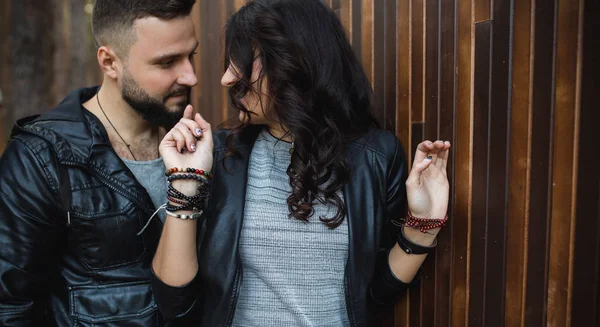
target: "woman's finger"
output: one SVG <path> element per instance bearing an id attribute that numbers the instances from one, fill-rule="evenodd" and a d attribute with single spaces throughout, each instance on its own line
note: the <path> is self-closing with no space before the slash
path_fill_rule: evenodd
<path id="1" fill-rule="evenodd" d="M 440 140 L 433 142 L 433 147 L 429 154 L 432 158 L 432 163 L 435 164 L 437 162 L 440 150 L 443 149 L 444 145 L 444 142 Z"/>
<path id="2" fill-rule="evenodd" d="M 184 140 L 185 147 L 191 152 L 195 152 L 196 150 L 196 144 L 197 140 L 195 136 L 192 131 L 188 128 L 189 127 L 180 121 L 179 123 L 174 126 L 175 131 L 176 130 L 183 136 Z"/>
<path id="3" fill-rule="evenodd" d="M 449 156 L 451 145 L 451 144 L 448 140 L 447 142 L 446 140 L 445 145 L 442 156 L 441 154 L 440 157 L 440 158 L 442 162 L 441 168 L 440 168 L 446 175 L 447 169 L 447 167 Z"/>
<path id="4" fill-rule="evenodd" d="M 176 148 L 178 152 L 182 153 L 184 151 L 182 150 L 186 148 L 186 142 L 185 138 L 178 129 L 174 128 L 170 131 L 170 133 L 175 141 L 176 144 Z"/>
<path id="5" fill-rule="evenodd" d="M 429 154 L 429 153 L 433 148 L 434 147 L 433 142 L 429 141 L 430 140 L 426 140 L 418 144 L 413 161 L 413 166 L 416 165 L 424 160 Z"/>
<path id="6" fill-rule="evenodd" d="M 180 121 L 180 123 L 186 126 L 192 133 L 196 138 L 200 137 L 202 134 L 202 132 L 200 126 L 195 122 L 197 121 L 189 119 L 183 118 Z"/>
<path id="7" fill-rule="evenodd" d="M 429 156 L 417 164 L 413 164 L 413 166 L 407 179 L 406 184 L 409 185 L 416 186 L 420 185 L 420 179 L 421 175 L 425 169 L 426 169 L 431 165 L 433 161 L 431 156 Z"/>
<path id="8" fill-rule="evenodd" d="M 197 112 L 194 116 L 194 120 L 198 125 L 201 130 L 202 136 L 203 134 L 203 140 L 212 144 L 213 140 L 212 138 L 212 134 L 211 125 L 198 113 Z"/>

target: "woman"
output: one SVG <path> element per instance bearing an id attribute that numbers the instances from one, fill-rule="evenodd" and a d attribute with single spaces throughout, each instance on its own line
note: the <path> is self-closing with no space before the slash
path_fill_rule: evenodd
<path id="1" fill-rule="evenodd" d="M 445 221 L 449 191 L 446 168 L 450 143 L 441 141 L 419 143 L 411 173 L 407 177 L 405 157 L 396 136 L 378 129 L 372 114 L 372 90 L 335 14 L 318 0 L 256 0 L 250 2 L 233 15 L 226 27 L 226 68 L 221 83 L 228 88 L 231 101 L 240 114 L 240 125 L 232 130 L 212 133 L 210 125 L 188 107 L 182 120 L 167 135 L 159 147 L 166 167 L 180 167 L 167 172 L 172 188 L 169 194 L 168 218 L 153 262 L 155 295 L 160 309 L 167 319 L 177 319 L 178 325 L 227 326 L 364 326 L 368 324 L 367 304 L 391 305 L 412 281 L 426 256 L 433 248 L 438 231 Z M 397 227 L 392 223 L 400 220 L 411 226 Z M 407 199 L 411 216 L 405 216 Z M 212 171 L 212 181 L 208 182 L 207 171 Z"/>

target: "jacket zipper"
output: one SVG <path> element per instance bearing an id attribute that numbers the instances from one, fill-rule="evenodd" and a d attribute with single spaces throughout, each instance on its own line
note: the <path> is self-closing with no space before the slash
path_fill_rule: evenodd
<path id="1" fill-rule="evenodd" d="M 85 165 L 73 162 L 66 161 L 61 163 L 68 166 L 78 167 L 91 170 L 92 172 L 102 180 L 103 184 L 113 191 L 123 196 L 143 210 L 147 213 L 151 214 L 152 210 L 148 209 L 139 199 L 131 195 L 127 192 L 122 189 L 122 188 L 114 186 L 110 181 L 109 176 L 100 171 L 93 169 L 88 169 L 91 168 Z"/>

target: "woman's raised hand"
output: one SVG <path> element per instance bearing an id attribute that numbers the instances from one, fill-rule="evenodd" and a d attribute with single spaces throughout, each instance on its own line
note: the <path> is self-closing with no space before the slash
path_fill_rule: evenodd
<path id="1" fill-rule="evenodd" d="M 416 151 L 411 171 L 407 179 L 406 184 L 407 196 L 409 209 L 414 216 L 419 218 L 438 219 L 443 219 L 447 212 L 449 197 L 449 184 L 446 170 L 451 144 L 447 141 L 435 141 L 437 142 L 424 141 L 419 144 Z"/>
<path id="2" fill-rule="evenodd" d="M 203 119 L 201 115 L 197 113 L 194 116 L 192 106 L 188 105 L 184 111 L 183 117 L 165 136 L 160 144 L 159 149 L 162 158 L 167 169 L 174 168 L 194 168 L 209 171 L 212 169 L 213 159 L 213 149 L 214 145 L 212 136 L 211 125 Z"/>

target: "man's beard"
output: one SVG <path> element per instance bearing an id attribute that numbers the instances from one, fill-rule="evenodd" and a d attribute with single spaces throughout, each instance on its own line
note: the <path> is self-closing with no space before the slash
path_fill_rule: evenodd
<path id="1" fill-rule="evenodd" d="M 161 126 L 168 130 L 172 128 L 183 116 L 184 108 L 189 104 L 190 96 L 190 88 L 181 87 L 170 92 L 161 100 L 154 98 L 138 85 L 129 73 L 125 70 L 122 83 L 122 98 L 145 120 L 149 122 L 153 125 Z M 174 95 L 179 95 L 186 94 L 186 97 L 176 103 L 176 110 L 168 109 L 165 105 L 168 98 Z"/>

